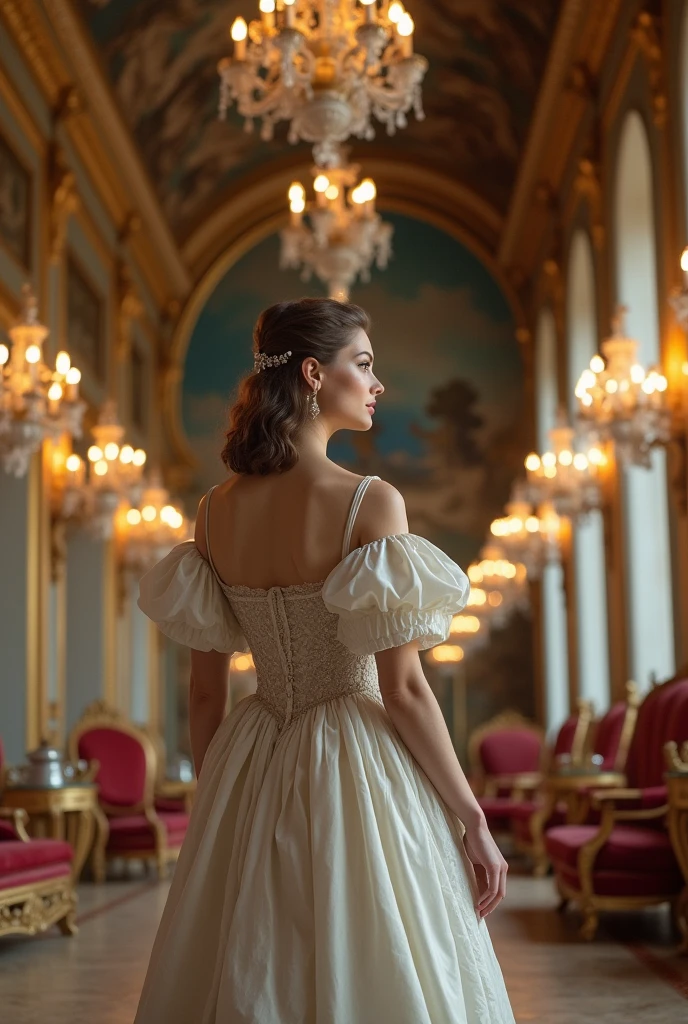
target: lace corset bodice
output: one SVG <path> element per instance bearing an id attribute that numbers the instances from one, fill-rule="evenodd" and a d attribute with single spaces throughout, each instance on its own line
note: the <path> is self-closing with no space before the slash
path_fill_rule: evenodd
<path id="1" fill-rule="evenodd" d="M 171 639 L 197 650 L 228 652 L 251 650 L 257 670 L 258 697 L 284 726 L 313 705 L 357 692 L 380 700 L 374 653 L 415 640 L 422 649 L 434 646 L 449 637 L 452 618 L 466 603 L 470 586 L 466 575 L 444 552 L 423 538 L 409 533 L 386 536 L 349 551 L 354 519 L 370 477 L 365 477 L 357 489 L 348 518 L 341 559 L 324 582 L 263 589 L 225 584 L 215 571 L 209 546 L 207 562 L 191 540 L 178 545 L 140 580 L 139 605 Z"/>
<path id="2" fill-rule="evenodd" d="M 322 584 L 308 584 L 284 588 L 274 587 L 266 590 L 221 584 L 253 656 L 257 674 L 257 697 L 278 719 L 283 727 L 316 704 L 353 693 L 361 693 L 380 701 L 375 660 L 373 656 L 355 654 L 337 640 L 338 615 L 327 610 L 322 598 Z"/>

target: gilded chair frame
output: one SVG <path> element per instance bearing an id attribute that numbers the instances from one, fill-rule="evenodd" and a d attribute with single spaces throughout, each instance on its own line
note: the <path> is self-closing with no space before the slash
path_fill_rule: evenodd
<path id="1" fill-rule="evenodd" d="M 97 882 L 106 881 L 106 860 L 141 860 L 146 863 L 154 861 L 160 879 L 165 876 L 168 863 L 177 861 L 179 849 L 168 848 L 166 829 L 154 806 L 156 781 L 158 772 L 158 759 L 155 745 L 146 730 L 133 724 L 107 702 L 98 700 L 88 706 L 70 732 L 68 739 L 68 753 L 72 760 L 78 759 L 78 747 L 81 736 L 94 729 L 105 728 L 119 731 L 135 739 L 143 748 L 145 761 L 144 798 L 138 803 L 124 807 L 99 801 L 105 826 L 99 827 L 94 845 L 92 863 L 94 877 Z M 154 834 L 154 847 L 153 851 L 139 850 L 106 852 L 110 829 L 106 817 L 128 817 L 133 815 L 143 815 L 151 826 Z"/>
<path id="2" fill-rule="evenodd" d="M 533 859 L 533 874 L 537 877 L 545 877 L 550 867 L 544 839 L 547 824 L 558 803 L 566 802 L 566 824 L 581 824 L 587 819 L 591 809 L 591 789 L 618 788 L 626 787 L 626 779 L 624 771 L 637 719 L 640 698 L 636 684 L 630 680 L 626 685 L 626 709 L 617 752 L 612 769 L 603 773 L 587 773 L 583 770 L 576 775 L 551 773 L 544 781 L 542 789 L 543 803 L 530 817 L 529 826 L 532 842 L 528 844 L 516 840 L 517 847 Z M 592 715 L 592 705 L 588 704 L 589 713 L 583 746 L 578 760 L 572 760 L 574 765 L 582 765 L 586 754 L 592 753 L 589 746 L 594 733 Z"/>
<path id="3" fill-rule="evenodd" d="M 0 890 L 0 937 L 11 934 L 22 934 L 32 936 L 45 931 L 53 924 L 57 924 L 63 935 L 74 935 L 78 931 L 75 921 L 77 898 L 71 871 L 66 876 Z M 18 840 L 27 843 L 32 842 L 26 830 L 28 816 L 25 810 L 0 807 L 0 820 L 11 821 Z"/>
<path id="4" fill-rule="evenodd" d="M 578 903 L 584 918 L 578 934 L 585 940 L 590 941 L 595 937 L 599 923 L 599 913 L 606 911 L 630 911 L 667 903 L 671 905 L 682 932 L 688 935 L 688 897 L 683 900 L 674 893 L 634 896 L 603 896 L 595 893 L 593 875 L 597 856 L 610 837 L 616 825 L 631 822 L 659 821 L 663 818 L 669 818 L 669 801 L 657 807 L 646 809 L 624 808 L 624 802 L 630 803 L 642 799 L 643 789 L 621 788 L 593 791 L 589 797 L 591 807 L 600 810 L 601 816 L 597 833 L 578 850 L 577 871 L 580 882 L 580 889 L 576 889 L 557 876 L 556 884 L 560 899 L 559 910 L 564 911 L 570 902 Z M 653 683 L 650 693 L 644 699 L 661 687 L 674 685 L 686 677 L 679 675 L 660 684 Z M 665 756 L 672 744 L 668 742 L 665 746 Z M 636 719 L 639 712 L 638 705 L 635 710 Z"/>
<path id="5" fill-rule="evenodd" d="M 524 799 L 526 794 L 534 791 L 541 783 L 546 760 L 545 732 L 542 728 L 515 710 L 508 710 L 500 713 L 474 730 L 469 737 L 468 746 L 468 757 L 471 776 L 478 796 L 495 797 L 501 789 L 509 789 L 512 799 Z M 480 746 L 484 738 L 493 733 L 506 729 L 520 729 L 528 731 L 537 736 L 541 744 L 540 767 L 538 771 L 493 775 L 485 772 L 480 755 Z"/>

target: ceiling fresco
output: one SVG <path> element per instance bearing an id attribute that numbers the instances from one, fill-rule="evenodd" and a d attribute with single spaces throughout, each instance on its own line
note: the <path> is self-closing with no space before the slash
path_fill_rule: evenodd
<path id="1" fill-rule="evenodd" d="M 139 148 L 170 225 L 179 238 L 185 237 L 240 180 L 271 160 L 291 155 L 284 124 L 277 127 L 275 139 L 268 144 L 243 130 L 243 123 L 232 110 L 225 124 L 217 119 L 219 81 L 216 62 L 230 51 L 228 29 L 235 16 L 257 17 L 258 5 L 254 0 L 118 0 L 100 7 L 87 0 L 74 0 L 91 34 L 124 117 Z M 419 122 L 411 115 L 408 127 L 390 139 L 380 125 L 374 142 L 355 145 L 354 156 L 364 160 L 365 152 L 392 153 L 404 160 L 436 169 L 469 187 L 502 212 L 507 206 L 559 11 L 561 0 L 409 0 L 408 7 L 416 23 L 415 49 L 430 60 L 423 91 L 426 120 Z M 309 150 L 301 143 L 301 155 Z"/>

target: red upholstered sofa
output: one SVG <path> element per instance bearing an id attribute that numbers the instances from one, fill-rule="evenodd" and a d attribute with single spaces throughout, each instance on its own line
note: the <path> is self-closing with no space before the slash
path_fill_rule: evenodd
<path id="1" fill-rule="evenodd" d="M 105 879 L 107 859 L 124 858 L 155 862 L 160 877 L 164 876 L 169 862 L 177 859 L 190 817 L 181 810 L 157 811 L 155 805 L 156 756 L 154 745 L 146 732 L 130 723 L 117 711 L 98 701 L 88 707 L 69 735 L 69 752 L 71 757 L 98 761 L 99 767 L 95 780 L 99 786 L 99 802 L 108 822 L 109 830 L 96 844 L 94 851 L 94 875 L 99 882 Z"/>
<path id="2" fill-rule="evenodd" d="M 671 740 L 680 743 L 688 738 L 688 678 L 676 678 L 653 688 L 641 704 L 627 763 L 627 788 L 598 791 L 592 795 L 592 807 L 600 812 L 599 823 L 569 824 L 548 829 L 545 835 L 545 846 L 553 866 L 563 909 L 569 901 L 578 902 L 584 914 L 581 936 L 590 940 L 595 936 L 600 910 L 628 910 L 654 904 L 677 901 L 683 882 L 666 825 L 667 809 L 667 791 L 664 778 L 664 745 Z"/>
<path id="3" fill-rule="evenodd" d="M 543 835 L 547 829 L 561 824 L 583 822 L 590 817 L 590 793 L 595 788 L 624 786 L 626 781 L 623 774 L 636 720 L 639 700 L 635 684 L 628 682 L 626 700 L 615 703 L 594 727 L 586 729 L 590 724 L 586 711 L 582 712 L 577 737 L 593 735 L 592 742 L 586 742 L 590 754 L 582 755 L 580 741 L 575 744 L 570 763 L 557 764 L 556 749 L 553 768 L 534 799 L 524 801 L 511 813 L 511 824 L 515 845 L 531 856 L 534 866 L 534 875 L 541 876 L 547 873 L 549 866 Z M 570 734 L 572 718 L 565 726 Z M 562 744 L 562 729 L 557 740 Z"/>
<path id="4" fill-rule="evenodd" d="M 76 896 L 72 880 L 72 848 L 68 843 L 56 840 L 30 838 L 25 829 L 27 818 L 26 811 L 0 807 L 0 936 L 16 933 L 32 935 L 44 931 L 56 922 L 64 934 L 74 934 L 76 930 L 75 920 Z M 2 746 L 0 742 L 0 780 L 3 772 Z"/>

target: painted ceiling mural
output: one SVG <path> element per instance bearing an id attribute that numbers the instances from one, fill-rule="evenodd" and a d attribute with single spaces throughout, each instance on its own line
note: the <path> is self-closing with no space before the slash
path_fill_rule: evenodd
<path id="1" fill-rule="evenodd" d="M 274 141 L 266 144 L 243 130 L 243 123 L 232 109 L 225 124 L 217 119 L 218 88 L 217 61 L 229 53 L 228 29 L 235 16 L 257 17 L 257 0 L 117 0 L 99 8 L 87 0 L 75 0 L 96 44 L 123 115 L 137 143 L 172 228 L 180 238 L 208 214 L 215 202 L 244 176 L 269 161 L 289 154 L 285 124 L 278 126 Z M 560 0 L 408 0 L 416 25 L 415 46 L 430 62 L 423 90 L 426 119 L 420 123 L 411 115 L 408 127 L 389 140 L 379 125 L 375 142 L 356 145 L 352 154 L 357 159 L 382 148 L 412 162 L 422 153 L 423 164 L 441 171 L 473 188 L 498 209 L 506 209 L 560 6 Z"/>

